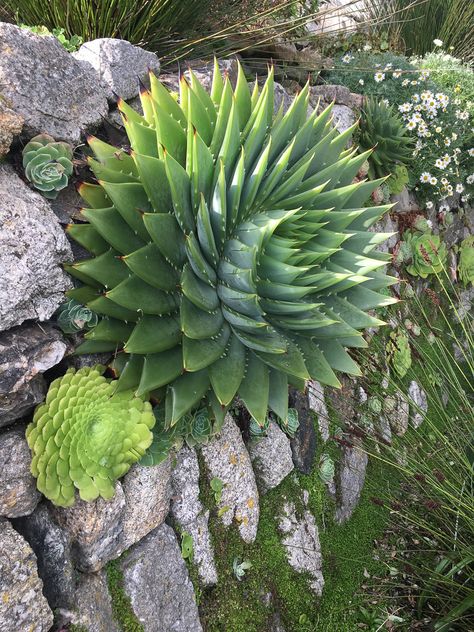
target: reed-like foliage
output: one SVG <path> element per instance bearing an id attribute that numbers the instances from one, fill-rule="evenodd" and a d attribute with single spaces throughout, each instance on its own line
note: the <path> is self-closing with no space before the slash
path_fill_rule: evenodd
<path id="1" fill-rule="evenodd" d="M 372 458 L 382 459 L 389 468 L 395 468 L 401 477 L 401 486 L 383 498 L 374 500 L 386 504 L 391 510 L 391 530 L 397 537 L 395 557 L 389 561 L 392 578 L 388 585 L 390 596 L 403 595 L 400 600 L 418 621 L 430 622 L 430 629 L 440 632 L 470 630 L 474 624 L 474 468 L 474 321 L 472 315 L 460 312 L 458 292 L 445 274 L 438 275 L 439 293 L 427 293 L 434 301 L 431 307 L 417 296 L 405 306 L 400 325 L 408 318 L 420 327 L 421 335 L 411 335 L 413 366 L 404 381 L 393 373 L 387 390 L 393 395 L 406 398 L 407 382 L 415 378 L 427 395 L 428 411 L 419 410 L 423 415 L 423 423 L 417 428 L 411 427 L 402 438 L 394 437 L 390 445 L 384 440 L 368 441 L 368 450 Z"/>
<path id="2" fill-rule="evenodd" d="M 471 60 L 474 56 L 474 2 L 462 0 L 367 0 L 367 10 L 370 17 L 378 23 L 378 28 L 387 32 L 391 41 L 403 47 L 409 55 L 423 55 L 433 50 L 433 40 L 440 39 L 444 42 L 446 48 L 453 47 L 453 54 L 458 57 Z"/>

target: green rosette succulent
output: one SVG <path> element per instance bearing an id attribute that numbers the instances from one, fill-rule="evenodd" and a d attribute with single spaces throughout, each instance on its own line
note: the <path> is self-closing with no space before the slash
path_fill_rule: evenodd
<path id="1" fill-rule="evenodd" d="M 59 307 L 56 313 L 56 322 L 63 332 L 67 334 L 73 334 L 81 331 L 85 329 L 90 329 L 94 327 L 98 324 L 98 315 L 85 306 L 79 303 L 73 299 L 69 299 Z"/>
<path id="2" fill-rule="evenodd" d="M 60 191 L 67 186 L 69 177 L 73 174 L 73 166 L 72 162 L 73 156 L 72 150 L 69 144 L 64 142 L 56 142 L 49 134 L 41 134 L 34 137 L 24 148 L 22 153 L 23 159 L 23 165 L 27 179 L 48 199 L 55 199 Z"/>
<path id="3" fill-rule="evenodd" d="M 263 424 L 260 424 L 253 418 L 250 419 L 249 427 L 249 431 L 251 438 L 256 439 L 262 438 L 262 437 L 266 436 L 268 429 L 270 425 L 270 417 L 267 417 Z"/>
<path id="4" fill-rule="evenodd" d="M 326 453 L 322 453 L 319 463 L 319 476 L 322 481 L 326 484 L 332 484 L 334 480 L 335 470 L 335 464 L 332 458 Z"/>
<path id="5" fill-rule="evenodd" d="M 373 99 L 368 99 L 361 112 L 359 144 L 362 152 L 374 148 L 369 160 L 370 165 L 369 174 L 371 178 L 380 178 L 396 171 L 398 165 L 406 165 L 411 161 L 412 147 L 412 140 L 408 134 L 403 121 L 393 109 L 384 102 Z"/>
<path id="6" fill-rule="evenodd" d="M 277 421 L 281 428 L 290 438 L 294 438 L 295 435 L 299 427 L 299 422 L 298 411 L 294 408 L 289 408 L 288 411 L 287 418 L 285 419 L 277 418 Z"/>
<path id="7" fill-rule="evenodd" d="M 389 258 L 375 248 L 389 236 L 367 230 L 390 206 L 364 207 L 364 203 L 381 181 L 352 183 L 367 156 L 345 147 L 354 127 L 341 134 L 331 126 L 331 107 L 308 116 L 309 84 L 295 98 L 287 113 L 274 114 L 274 77 L 271 69 L 264 85 L 250 90 L 241 68 L 234 91 L 228 78 L 223 79 L 216 64 L 210 95 L 190 71 L 190 79 L 181 78 L 178 102 L 152 73 L 149 91 L 141 91 L 142 117 L 121 100 L 119 106 L 132 149 L 130 154 L 90 136 L 89 144 L 96 157 L 88 160 L 98 184 L 82 183 L 78 190 L 89 206 L 81 211 L 82 224 L 69 225 L 67 232 L 91 253 L 91 257 L 66 268 L 85 285 L 68 294 L 103 317 L 77 352 L 119 351 L 114 362 L 119 390 L 134 388 L 139 396 L 160 389 L 165 403 L 165 421 L 168 428 L 197 407 L 208 406 L 219 421 L 237 395 L 260 426 L 264 424 L 269 407 L 281 419 L 288 418 L 288 383 L 301 387 L 311 377 L 325 384 L 340 386 L 336 372 L 361 373 L 345 348 L 367 346 L 361 331 L 383 323 L 366 311 L 395 301 L 379 292 L 395 281 L 381 271 Z"/>
<path id="8" fill-rule="evenodd" d="M 445 267 L 447 255 L 446 245 L 441 240 L 439 236 L 431 233 L 410 232 L 404 233 L 404 240 L 410 247 L 412 260 L 411 264 L 407 266 L 407 272 L 413 276 L 417 276 L 422 278 L 426 278 L 431 274 L 439 274 Z"/>
<path id="9" fill-rule="evenodd" d="M 93 368 L 86 367 L 79 370 L 69 369 L 64 376 L 52 381 L 45 402 L 36 408 L 32 422 L 27 427 L 26 438 L 33 455 L 30 472 L 37 478 L 37 488 L 53 503 L 60 506 L 74 505 L 76 488 L 82 500 L 92 501 L 99 497 L 110 499 L 114 495 L 116 479 L 121 477 L 142 457 L 152 441 L 151 429 L 156 422 L 150 404 L 135 396 L 131 390 L 116 392 L 117 382 L 106 379 L 103 374 L 105 367 L 97 366 Z"/>
<path id="10" fill-rule="evenodd" d="M 470 283 L 474 286 L 474 236 L 469 236 L 462 241 L 460 245 L 458 269 L 460 279 L 466 286 Z"/>
<path id="11" fill-rule="evenodd" d="M 193 413 L 188 413 L 183 417 L 181 422 L 182 428 L 181 433 L 185 441 L 189 447 L 193 447 L 197 445 L 201 445 L 207 443 L 211 437 L 215 434 L 212 421 L 210 417 L 209 412 L 206 408 L 202 408 Z"/>

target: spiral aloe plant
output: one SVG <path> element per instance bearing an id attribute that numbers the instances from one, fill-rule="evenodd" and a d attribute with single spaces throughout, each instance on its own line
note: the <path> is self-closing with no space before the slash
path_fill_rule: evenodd
<path id="1" fill-rule="evenodd" d="M 57 142 L 49 134 L 41 134 L 34 137 L 23 149 L 23 165 L 27 179 L 46 197 L 50 199 L 55 199 L 60 191 L 67 186 L 69 177 L 73 174 L 73 153 L 70 145 L 65 142 Z"/>
<path id="2" fill-rule="evenodd" d="M 105 318 L 88 334 L 79 352 L 117 351 L 114 367 L 119 375 L 118 389 L 135 388 L 139 396 L 164 387 L 166 426 L 171 426 L 204 400 L 220 420 L 237 394 L 259 424 L 265 423 L 268 407 L 286 421 L 288 408 L 287 383 L 302 387 L 309 377 L 338 387 L 337 370 L 359 375 L 359 369 L 344 348 L 366 346 L 360 330 L 382 322 L 366 314 L 367 310 L 393 301 L 378 292 L 393 281 L 380 270 L 388 257 L 373 250 L 389 236 L 366 230 L 390 207 L 364 208 L 364 202 L 381 181 L 351 183 L 369 154 L 345 148 L 353 128 L 341 134 L 331 126 L 331 107 L 307 117 L 309 86 L 304 87 L 285 114 L 281 108 L 275 117 L 273 69 L 261 89 L 257 84 L 251 93 L 241 67 L 234 91 L 228 78 L 223 79 L 216 64 L 210 95 L 193 76 L 181 78 L 179 99 L 175 100 L 152 73 L 149 90 L 140 92 L 144 115 L 140 116 L 121 100 L 119 106 L 132 149 L 130 155 L 91 136 L 88 143 L 96 156 L 88 161 L 99 183 L 81 185 L 80 193 L 89 206 L 80 213 L 86 223 L 69 225 L 69 234 L 90 251 L 93 257 L 67 267 L 85 285 L 68 294 Z"/>
<path id="3" fill-rule="evenodd" d="M 411 149 L 412 141 L 406 130 L 402 119 L 393 110 L 392 106 L 386 105 L 383 101 L 379 102 L 374 99 L 369 99 L 363 109 L 360 126 L 360 137 L 359 142 L 362 150 L 374 149 L 369 159 L 370 168 L 369 173 L 371 177 L 382 177 L 396 171 L 397 165 L 407 165 L 411 157 Z"/>
<path id="4" fill-rule="evenodd" d="M 26 431 L 27 442 L 33 454 L 31 470 L 37 481 L 37 488 L 56 505 L 67 506 L 74 504 L 77 489 L 82 500 L 91 501 L 100 496 L 108 500 L 115 494 L 114 482 L 129 470 L 130 466 L 142 457 L 152 441 L 151 429 L 156 422 L 150 404 L 134 396 L 131 390 L 116 393 L 116 382 L 107 379 L 102 375 L 105 367 L 97 366 L 93 368 L 86 367 L 79 370 L 69 369 L 64 376 L 52 381 L 45 402 L 37 407 L 33 419 Z"/>

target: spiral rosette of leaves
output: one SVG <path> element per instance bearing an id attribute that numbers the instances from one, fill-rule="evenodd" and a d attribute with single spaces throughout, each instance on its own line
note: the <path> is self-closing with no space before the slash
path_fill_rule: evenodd
<path id="1" fill-rule="evenodd" d="M 289 383 L 302 388 L 309 377 L 339 387 L 336 371 L 359 374 L 359 369 L 344 348 L 367 346 L 360 330 L 382 322 L 365 311 L 394 301 L 378 292 L 394 281 L 380 270 L 389 258 L 374 249 L 389 236 L 367 230 L 390 206 L 364 207 L 364 202 L 381 181 L 352 183 L 367 155 L 345 147 L 354 127 L 341 134 L 331 126 L 331 108 L 307 116 L 309 85 L 296 96 L 288 111 L 274 114 L 274 81 L 272 69 L 263 87 L 250 90 L 241 68 L 234 91 L 228 78 L 223 79 L 216 64 L 210 95 L 206 92 L 191 71 L 189 80 L 181 76 L 179 100 L 175 100 L 152 73 L 150 91 L 142 90 L 143 118 L 122 101 L 118 102 L 132 149 L 130 155 L 95 138 L 88 139 L 95 156 L 88 161 L 99 183 L 81 185 L 80 193 L 90 206 L 80 212 L 85 223 L 68 226 L 69 233 L 94 256 L 66 268 L 86 285 L 68 293 L 104 318 L 87 336 L 79 352 L 117 351 L 114 368 L 120 374 L 118 389 L 136 388 L 138 396 L 162 388 L 167 426 L 171 426 L 203 401 L 220 421 L 237 394 L 259 425 L 265 423 L 268 407 L 280 418 L 287 420 Z"/>
<path id="2" fill-rule="evenodd" d="M 369 99 L 363 107 L 360 125 L 360 133 L 359 144 L 363 151 L 373 149 L 369 159 L 370 168 L 369 172 L 370 176 L 380 178 L 388 175 L 396 170 L 397 165 L 407 165 L 411 158 L 413 141 L 408 134 L 403 121 L 393 109 L 382 101 L 379 102 L 375 99 Z"/>
<path id="3" fill-rule="evenodd" d="M 27 427 L 26 438 L 33 455 L 31 470 L 37 481 L 37 488 L 55 504 L 61 506 L 70 506 L 74 504 L 77 489 L 82 500 L 91 501 L 100 496 L 105 499 L 111 499 L 115 491 L 115 481 L 126 473 L 132 465 L 142 457 L 152 441 L 152 430 L 155 420 L 150 403 L 135 397 L 133 391 L 129 390 L 116 393 L 116 381 L 107 380 L 103 375 L 105 367 L 99 366 L 92 368 L 86 367 L 79 370 L 69 369 L 65 375 L 51 383 L 45 402 L 37 407 L 32 422 Z"/>
<path id="4" fill-rule="evenodd" d="M 73 166 L 72 162 L 73 156 L 72 150 L 69 144 L 64 142 L 57 142 L 49 134 L 41 134 L 34 137 L 25 147 L 22 152 L 23 160 L 23 165 L 27 179 L 48 199 L 55 199 L 60 191 L 67 186 L 69 177 L 73 174 Z"/>
<path id="5" fill-rule="evenodd" d="M 98 315 L 85 306 L 82 305 L 73 299 L 69 299 L 59 307 L 56 313 L 56 322 L 63 332 L 67 334 L 73 334 L 83 330 L 84 329 L 90 329 L 94 327 L 98 324 Z"/>
<path id="6" fill-rule="evenodd" d="M 429 233 L 408 232 L 404 236 L 404 240 L 410 245 L 412 256 L 412 260 L 411 264 L 407 266 L 407 272 L 413 276 L 418 276 L 422 278 L 426 278 L 431 274 L 440 274 L 445 268 L 447 256 L 447 251 L 445 243 L 441 241 L 440 236 Z"/>

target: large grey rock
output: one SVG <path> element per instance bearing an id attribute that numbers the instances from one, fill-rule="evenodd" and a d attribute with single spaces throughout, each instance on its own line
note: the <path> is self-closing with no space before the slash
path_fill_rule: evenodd
<path id="1" fill-rule="evenodd" d="M 37 573 L 36 558 L 31 548 L 21 535 L 16 532 L 8 521 L 0 519 L 0 632 L 48 632 L 53 624 L 53 614 L 42 592 L 42 583 Z"/>
<path id="2" fill-rule="evenodd" d="M 121 482 L 125 499 L 125 509 L 122 521 L 122 535 L 120 541 L 120 547 L 124 550 L 139 540 L 162 523 L 168 514 L 172 492 L 171 479 L 171 460 L 169 456 L 165 461 L 156 466 L 150 467 L 145 467 L 135 464 Z"/>
<path id="3" fill-rule="evenodd" d="M 418 428 L 423 421 L 428 408 L 428 403 L 426 394 L 422 387 L 420 387 L 416 381 L 411 381 L 408 390 L 408 397 L 410 401 L 410 419 L 414 427 Z"/>
<path id="4" fill-rule="evenodd" d="M 0 23 L 0 80 L 1 92 L 9 107 L 24 118 L 23 132 L 28 138 L 40 133 L 48 133 L 56 139 L 77 143 L 84 131 L 99 125 L 102 117 L 107 114 L 107 101 L 104 92 L 98 84 L 96 72 L 89 64 L 76 60 L 59 42 L 55 37 L 39 36 L 12 24 Z"/>
<path id="5" fill-rule="evenodd" d="M 408 401 L 400 394 L 398 393 L 394 395 L 386 397 L 384 401 L 384 413 L 388 420 L 392 431 L 399 436 L 403 436 L 408 429 L 409 419 L 409 406 Z"/>
<path id="6" fill-rule="evenodd" d="M 390 196 L 390 202 L 394 204 L 393 211 L 402 212 L 419 211 L 420 209 L 419 205 L 413 192 L 409 190 L 405 187 L 402 192 L 398 194 L 394 194 Z"/>
<path id="7" fill-rule="evenodd" d="M 325 84 L 321 85 L 313 86 L 310 89 L 310 95 L 309 102 L 312 107 L 316 107 L 319 100 L 320 104 L 320 108 L 325 106 L 330 103 L 334 102 L 335 105 L 343 105 L 351 109 L 360 108 L 363 103 L 363 96 L 355 93 L 351 93 L 347 87 L 341 85 L 331 84 Z"/>
<path id="8" fill-rule="evenodd" d="M 333 106 L 332 115 L 333 113 L 333 126 L 341 133 L 345 132 L 349 128 L 354 124 L 356 119 L 354 111 L 349 107 L 345 105 L 339 105 L 337 104 Z"/>
<path id="9" fill-rule="evenodd" d="M 67 347 L 60 332 L 49 325 L 41 325 L 32 323 L 20 326 L 0 334 L 0 427 L 7 425 L 29 413 L 36 404 L 43 401 L 47 388 L 42 373 L 58 364 L 65 354 Z"/>
<path id="10" fill-rule="evenodd" d="M 48 508 L 48 503 L 42 502 L 32 514 L 14 521 L 15 528 L 23 535 L 30 545 L 37 557 L 38 571 L 44 585 L 44 593 L 49 603 L 52 608 L 72 608 L 75 602 L 76 576 L 71 549 L 71 542 L 64 529 L 58 526 L 53 519 Z"/>
<path id="11" fill-rule="evenodd" d="M 121 629 L 115 621 L 113 615 L 111 598 L 109 593 L 105 571 L 101 571 L 98 573 L 84 574 L 84 573 L 79 574 L 78 582 L 76 587 L 74 609 L 72 612 L 61 612 L 64 619 L 89 632 L 120 632 Z"/>
<path id="12" fill-rule="evenodd" d="M 214 555 L 209 528 L 209 511 L 205 510 L 199 498 L 200 491 L 199 484 L 200 473 L 198 459 L 194 449 L 184 446 L 178 453 L 172 476 L 173 492 L 171 507 L 171 514 L 183 532 L 189 533 L 193 540 L 193 563 L 196 564 L 201 582 L 206 586 L 217 584 L 217 572 L 214 559 Z"/>
<path id="13" fill-rule="evenodd" d="M 52 507 L 51 511 L 55 520 L 64 530 L 71 543 L 76 566 L 84 572 L 95 572 L 101 569 L 109 560 L 117 558 L 125 550 L 163 522 L 168 513 L 171 494 L 170 478 L 171 474 L 170 460 L 168 459 L 158 466 L 147 468 L 137 465 L 133 466 L 121 482 L 116 482 L 116 494 L 109 502 L 100 498 L 93 502 L 76 501 L 75 505 L 68 508 Z"/>
<path id="14" fill-rule="evenodd" d="M 23 126 L 23 117 L 19 115 L 9 108 L 7 106 L 4 101 L 0 98 L 0 158 L 7 154 L 9 150 L 14 137 L 20 134 Z"/>
<path id="15" fill-rule="evenodd" d="M 309 408 L 316 414 L 318 423 L 319 431 L 324 442 L 326 442 L 329 438 L 329 416 L 324 395 L 324 387 L 318 382 L 314 380 L 309 380 L 308 385 L 308 398 Z"/>
<path id="16" fill-rule="evenodd" d="M 322 567 L 322 559 L 318 528 L 313 515 L 306 509 L 299 516 L 293 502 L 286 500 L 282 508 L 282 512 L 279 518 L 279 529 L 283 535 L 282 543 L 285 548 L 288 561 L 291 567 L 299 573 L 308 573 L 311 578 L 309 584 L 312 591 L 319 597 L 322 593 L 324 582 Z"/>
<path id="17" fill-rule="evenodd" d="M 238 522 L 240 535 L 245 542 L 253 542 L 256 536 L 259 516 L 259 497 L 250 457 L 245 446 L 239 429 L 230 415 L 228 413 L 223 426 L 220 435 L 202 447 L 202 452 L 208 471 L 210 479 L 217 477 L 224 483 L 221 499 L 218 505 L 219 510 L 224 510 L 220 518 L 225 526 L 229 526 L 234 518 Z"/>
<path id="18" fill-rule="evenodd" d="M 31 514 L 34 510 L 41 497 L 36 488 L 36 481 L 30 472 L 31 454 L 24 436 L 24 428 L 15 428 L 0 434 L 0 516 L 12 518 Z"/>
<path id="19" fill-rule="evenodd" d="M 266 436 L 252 441 L 248 445 L 249 452 L 260 489 L 264 493 L 277 486 L 294 468 L 292 457 L 292 453 L 289 439 L 276 423 L 272 421 L 268 428 Z"/>
<path id="20" fill-rule="evenodd" d="M 357 505 L 359 501 L 361 492 L 364 484 L 368 459 L 367 453 L 358 445 L 344 446 L 337 479 L 338 502 L 335 514 L 335 518 L 338 523 L 342 523 L 349 519 Z"/>
<path id="21" fill-rule="evenodd" d="M 131 549 L 129 553 L 121 562 L 123 574 L 123 586 L 130 599 L 134 613 L 142 625 L 145 632 L 202 632 L 193 588 L 174 532 L 168 525 L 162 524 Z"/>
<path id="22" fill-rule="evenodd" d="M 291 441 L 292 456 L 295 467 L 304 474 L 310 474 L 313 466 L 316 448 L 316 433 L 313 415 L 310 409 L 308 395 L 295 389 L 290 389 L 290 404 L 298 411 L 299 427 L 294 437 Z"/>
<path id="23" fill-rule="evenodd" d="M 0 296 L 0 331 L 19 325 L 26 319 L 47 320 L 64 299 L 64 290 L 71 288 L 71 282 L 59 265 L 72 259 L 72 252 L 66 237 L 48 203 L 40 194 L 33 191 L 16 175 L 11 167 L 5 164 L 0 166 Z M 1 73 L 2 58 L 0 52 L 0 85 L 2 84 Z M 0 48 L 2 45 L 2 29 L 0 23 Z"/>
<path id="24" fill-rule="evenodd" d="M 390 214 L 386 213 L 382 218 L 372 226 L 368 229 L 372 232 L 387 233 L 394 233 L 382 244 L 378 246 L 377 251 L 386 253 L 392 250 L 395 246 L 399 238 L 398 231 L 398 224 L 394 222 Z"/>
<path id="25" fill-rule="evenodd" d="M 72 544 L 72 548 L 75 565 L 83 572 L 92 572 L 100 570 L 106 562 L 119 556 L 122 551 L 120 544 L 120 538 L 122 534 L 122 520 L 125 509 L 125 497 L 121 484 L 117 482 L 115 496 L 109 502 L 100 498 L 93 502 L 76 501 L 75 505 L 69 508 L 51 507 L 51 513 L 56 523 L 61 527 Z"/>
<path id="26" fill-rule="evenodd" d="M 133 45 L 125 40 L 110 38 L 102 38 L 86 42 L 72 55 L 78 60 L 90 63 L 98 75 L 100 85 L 110 101 L 115 101 L 117 96 L 126 100 L 137 96 L 139 92 L 139 80 L 147 84 L 149 69 L 158 75 L 160 70 L 160 63 L 156 54 Z"/>

